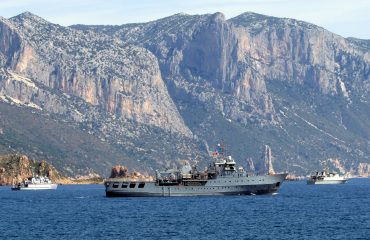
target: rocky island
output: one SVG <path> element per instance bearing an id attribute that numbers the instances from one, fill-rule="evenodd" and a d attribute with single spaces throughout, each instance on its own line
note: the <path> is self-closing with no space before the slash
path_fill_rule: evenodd
<path id="1" fill-rule="evenodd" d="M 66 177 L 61 174 L 55 169 L 53 165 L 46 161 L 40 161 L 29 159 L 26 155 L 18 154 L 11 154 L 7 155 L 0 155 L 0 185 L 11 185 L 22 181 L 27 178 L 31 177 L 34 175 L 44 176 L 48 176 L 53 182 L 60 184 L 81 184 L 102 183 L 103 179 L 99 175 L 95 174 L 91 174 L 84 176 L 79 176 L 75 178 Z"/>

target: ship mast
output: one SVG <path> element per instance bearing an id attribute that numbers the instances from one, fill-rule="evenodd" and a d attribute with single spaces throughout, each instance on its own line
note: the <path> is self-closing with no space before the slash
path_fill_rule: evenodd
<path id="1" fill-rule="evenodd" d="M 220 141 L 222 142 L 218 144 L 218 148 L 220 149 L 218 149 L 220 153 L 219 154 L 223 156 L 221 157 L 225 157 L 226 155 L 225 149 L 225 145 L 223 140 Z"/>

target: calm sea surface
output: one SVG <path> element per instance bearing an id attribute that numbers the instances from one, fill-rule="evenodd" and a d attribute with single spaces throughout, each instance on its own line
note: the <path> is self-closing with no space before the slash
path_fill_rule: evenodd
<path id="1" fill-rule="evenodd" d="M 284 183 L 278 194 L 265 196 L 228 196 L 206 197 L 138 198 L 106 198 L 103 185 L 62 185 L 55 191 L 11 191 L 9 187 L 0 187 L 0 239 L 370 239 L 370 179 L 351 179 L 346 185 L 307 186 L 303 181 Z"/>

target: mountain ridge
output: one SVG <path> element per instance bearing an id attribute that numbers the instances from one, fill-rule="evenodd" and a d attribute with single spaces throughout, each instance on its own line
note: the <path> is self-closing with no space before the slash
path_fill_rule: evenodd
<path id="1" fill-rule="evenodd" d="M 370 130 L 369 121 L 370 61 L 367 40 L 346 39 L 315 25 L 292 19 L 278 18 L 248 12 L 227 20 L 222 13 L 199 15 L 178 14 L 145 23 L 98 26 L 75 25 L 64 27 L 50 23 L 31 13 L 26 13 L 0 21 L 1 29 L 0 60 L 3 71 L 0 75 L 0 100 L 6 104 L 21 105 L 27 108 L 31 106 L 38 112 L 36 105 L 44 112 L 67 120 L 83 130 L 79 135 L 88 132 L 99 141 L 103 139 L 117 151 L 112 160 L 104 160 L 100 157 L 95 161 L 81 161 L 77 155 L 70 160 L 78 164 L 68 174 L 74 174 L 84 170 L 84 166 L 105 175 L 109 168 L 103 171 L 103 166 L 120 164 L 117 154 L 123 154 L 129 162 L 121 164 L 150 170 L 154 167 L 175 165 L 183 158 L 195 160 L 205 163 L 211 149 L 221 138 L 227 140 L 232 154 L 243 166 L 252 159 L 259 165 L 261 148 L 266 144 L 271 146 L 276 159 L 276 169 L 301 174 L 316 166 L 322 158 L 340 157 L 348 171 L 356 172 L 360 163 L 369 163 L 369 146 Z M 56 166 L 67 172 L 62 159 Z M 102 156 L 107 147 L 99 148 Z M 163 160 L 161 152 L 169 154 Z M 51 162 L 58 160 L 53 156 Z"/>

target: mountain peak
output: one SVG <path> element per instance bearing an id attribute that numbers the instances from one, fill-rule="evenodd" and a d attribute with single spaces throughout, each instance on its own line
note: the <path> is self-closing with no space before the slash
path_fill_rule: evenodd
<path id="1" fill-rule="evenodd" d="M 266 18 L 270 17 L 270 16 L 258 13 L 248 11 L 243 13 L 242 13 L 235 17 L 245 16 L 243 17 L 261 17 Z"/>
<path id="2" fill-rule="evenodd" d="M 241 22 L 239 21 L 247 22 L 251 22 L 262 21 L 268 19 L 282 19 L 280 18 L 274 17 L 257 13 L 253 12 L 245 12 L 235 17 L 230 19 L 230 21 L 235 23 L 236 22 Z"/>
<path id="3" fill-rule="evenodd" d="M 44 23 L 42 24 L 49 23 L 44 19 L 42 18 L 37 15 L 27 11 L 25 12 L 24 12 L 9 19 L 14 22 L 22 22 L 39 23 Z"/>
<path id="4" fill-rule="evenodd" d="M 278 26 L 283 27 L 288 25 L 293 26 L 300 26 L 309 29 L 323 28 L 322 27 L 303 21 L 291 18 L 283 18 L 265 15 L 257 13 L 251 12 L 246 12 L 228 20 L 230 22 L 236 25 L 244 26 L 245 27 L 255 29 L 259 29 L 264 26 Z"/>
<path id="5" fill-rule="evenodd" d="M 177 19 L 181 19 L 191 17 L 192 15 L 187 14 L 183 12 L 179 12 L 181 13 L 178 13 L 165 17 L 155 20 L 149 22 L 152 23 L 164 21 L 173 21 Z"/>
<path id="6" fill-rule="evenodd" d="M 217 12 L 211 15 L 214 19 L 216 19 L 221 21 L 225 21 L 225 19 L 226 19 L 224 14 L 220 12 Z"/>

